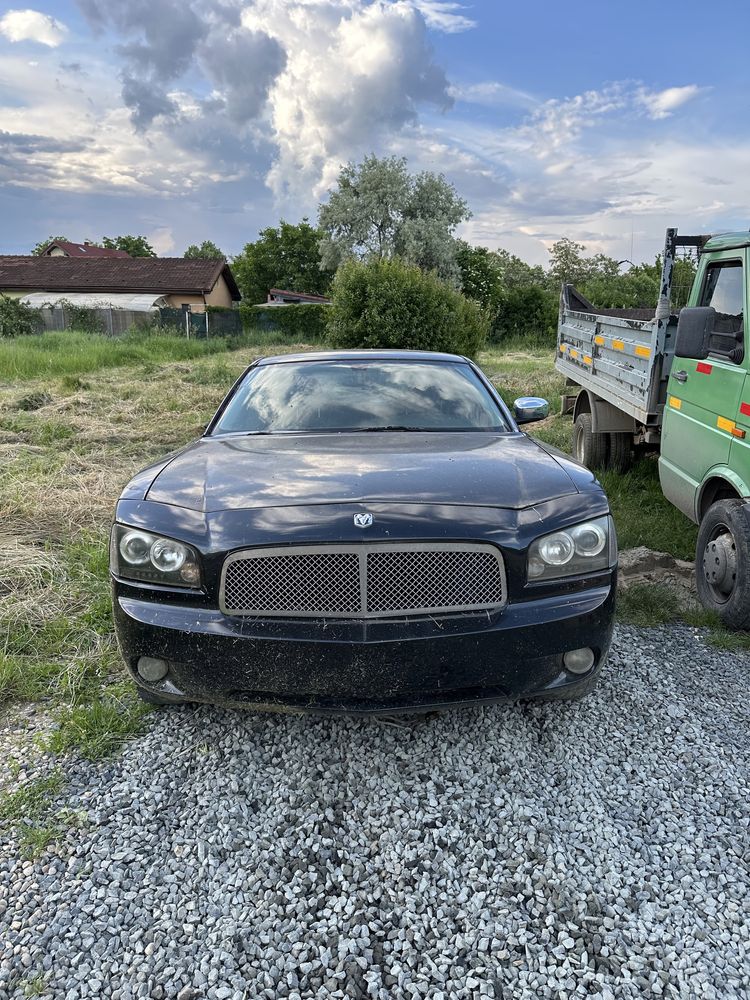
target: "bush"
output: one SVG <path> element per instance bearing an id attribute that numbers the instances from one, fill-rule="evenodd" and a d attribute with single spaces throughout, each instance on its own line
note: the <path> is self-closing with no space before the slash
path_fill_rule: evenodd
<path id="1" fill-rule="evenodd" d="M 504 288 L 498 297 L 491 324 L 491 338 L 494 343 L 512 338 L 527 339 L 538 344 L 555 344 L 558 318 L 558 294 L 545 289 L 537 285 L 521 285 L 516 287 Z"/>
<path id="2" fill-rule="evenodd" d="M 0 337 L 10 337 L 32 335 L 40 333 L 43 325 L 39 311 L 13 298 L 0 293 Z"/>
<path id="3" fill-rule="evenodd" d="M 255 331 L 278 334 L 278 341 L 286 340 L 298 343 L 312 343 L 324 340 L 327 332 L 327 326 L 331 307 L 327 305 L 311 304 L 292 304 L 281 306 L 249 305 L 242 304 L 240 308 L 244 333 L 251 335 Z"/>
<path id="4" fill-rule="evenodd" d="M 63 309 L 65 328 L 91 334 L 105 334 L 105 327 L 102 315 L 102 309 L 86 306 L 76 305 L 65 299 L 61 299 L 57 305 Z"/>
<path id="5" fill-rule="evenodd" d="M 339 268 L 333 286 L 333 302 L 329 324 L 329 339 L 333 346 L 343 348 L 389 348 L 439 351 L 474 356 L 483 345 L 487 332 L 487 320 L 480 306 L 443 282 L 434 273 L 426 273 L 399 260 L 381 260 L 368 263 L 348 261 Z"/>

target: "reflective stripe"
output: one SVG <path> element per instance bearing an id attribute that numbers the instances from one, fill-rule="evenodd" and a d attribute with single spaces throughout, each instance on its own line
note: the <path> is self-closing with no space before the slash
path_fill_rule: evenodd
<path id="1" fill-rule="evenodd" d="M 649 358 L 651 354 L 650 348 L 640 345 L 635 345 L 635 354 L 640 357 Z"/>
<path id="2" fill-rule="evenodd" d="M 604 337 L 600 336 L 595 336 L 594 339 L 594 343 L 600 346 L 604 345 L 605 341 L 604 342 Z"/>
<path id="3" fill-rule="evenodd" d="M 583 360 L 585 364 L 590 365 L 592 364 L 592 360 L 591 356 L 585 355 L 584 354 L 583 359 Z"/>
<path id="4" fill-rule="evenodd" d="M 576 358 L 578 357 L 578 353 L 575 349 L 570 348 L 569 352 L 571 356 L 571 357 Z"/>
<path id="5" fill-rule="evenodd" d="M 734 426 L 731 432 L 732 435 L 738 438 L 744 439 L 747 433 L 742 429 L 738 428 Z"/>
<path id="6" fill-rule="evenodd" d="M 613 348 L 616 350 L 624 351 L 624 342 L 621 340 L 613 339 L 612 344 Z"/>
<path id="7" fill-rule="evenodd" d="M 740 406 L 740 413 L 747 416 L 750 416 L 750 404 L 743 402 Z"/>
<path id="8" fill-rule="evenodd" d="M 699 362 L 696 366 L 696 373 L 711 374 L 712 370 L 712 365 L 703 362 Z"/>
<path id="9" fill-rule="evenodd" d="M 673 396 L 669 396 L 669 402 L 670 406 L 676 409 L 681 409 L 682 401 L 678 398 Z"/>
<path id="10" fill-rule="evenodd" d="M 717 419 L 717 427 L 720 429 L 731 433 L 735 427 L 734 421 L 728 419 L 720 416 Z"/>

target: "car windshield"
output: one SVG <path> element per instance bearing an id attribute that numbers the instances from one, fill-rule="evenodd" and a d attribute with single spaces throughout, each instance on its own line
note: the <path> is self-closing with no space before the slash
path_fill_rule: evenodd
<path id="1" fill-rule="evenodd" d="M 453 362 L 326 360 L 317 361 L 273 363 L 252 369 L 233 395 L 213 430 L 214 434 L 245 432 L 250 433 L 416 430 L 421 431 L 505 431 L 509 429 L 498 405 L 469 364 Z"/>

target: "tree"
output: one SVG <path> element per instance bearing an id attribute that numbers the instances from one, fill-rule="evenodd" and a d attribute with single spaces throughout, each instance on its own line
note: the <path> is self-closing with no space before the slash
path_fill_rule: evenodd
<path id="1" fill-rule="evenodd" d="M 549 275 L 553 283 L 559 287 L 560 283 L 582 284 L 591 274 L 592 270 L 590 260 L 583 257 L 585 246 L 568 238 L 564 237 L 553 244 L 549 251 L 550 256 Z"/>
<path id="2" fill-rule="evenodd" d="M 193 259 L 221 260 L 226 261 L 226 256 L 211 240 L 204 240 L 200 245 L 192 244 L 186 250 L 183 256 L 184 258 Z"/>
<path id="3" fill-rule="evenodd" d="M 496 254 L 485 247 L 471 245 L 465 241 L 459 239 L 456 243 L 456 262 L 460 272 L 461 287 L 464 295 L 478 302 L 484 307 L 490 307 L 497 296 L 501 285 L 501 277 Z"/>
<path id="4" fill-rule="evenodd" d="M 101 244 L 104 248 L 122 250 L 126 252 L 132 257 L 153 257 L 157 256 L 153 248 L 143 236 L 121 235 L 113 238 L 104 236 Z"/>
<path id="5" fill-rule="evenodd" d="M 487 320 L 479 304 L 468 299 L 449 284 L 440 280 L 434 272 L 425 272 L 396 258 L 392 260 L 376 259 L 365 262 L 350 259 L 339 266 L 333 286 L 333 298 L 328 325 L 329 339 L 333 346 L 344 348 L 390 348 L 444 351 L 473 356 L 481 347 L 487 334 Z"/>
<path id="6" fill-rule="evenodd" d="M 69 242 L 66 236 L 50 236 L 45 240 L 37 243 L 31 251 L 31 255 L 42 255 L 51 242 Z"/>
<path id="7" fill-rule="evenodd" d="M 334 271 L 322 266 L 320 260 L 321 231 L 310 225 L 306 217 L 299 224 L 290 224 L 282 219 L 278 228 L 270 227 L 260 231 L 258 240 L 245 246 L 243 250 L 233 261 L 232 270 L 244 300 L 249 303 L 260 303 L 266 301 L 269 290 L 274 287 L 311 294 L 325 295 L 329 292 Z"/>
<path id="8" fill-rule="evenodd" d="M 532 339 L 537 343 L 555 344 L 558 314 L 558 295 L 539 284 L 527 284 L 503 288 L 496 302 L 491 321 L 491 340 L 499 341 L 509 337 Z"/>
<path id="9" fill-rule="evenodd" d="M 405 158 L 392 157 L 380 159 L 371 154 L 360 164 L 350 163 L 340 171 L 337 189 L 330 191 L 328 201 L 319 207 L 319 225 L 324 234 L 321 243 L 321 256 L 324 266 L 335 270 L 346 259 L 378 260 L 398 257 L 425 270 L 435 270 L 442 278 L 460 284 L 460 271 L 456 261 L 457 247 L 453 234 L 457 225 L 471 216 L 467 205 L 442 175 L 424 172 L 414 176 L 408 173 Z"/>

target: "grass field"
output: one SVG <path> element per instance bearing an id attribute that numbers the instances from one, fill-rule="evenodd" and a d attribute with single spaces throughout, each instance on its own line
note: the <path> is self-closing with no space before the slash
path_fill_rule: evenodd
<path id="1" fill-rule="evenodd" d="M 231 383 L 255 356 L 301 349 L 299 345 L 242 345 L 231 351 L 224 341 L 186 341 L 180 337 L 130 338 L 115 342 L 71 333 L 0 344 L 0 705 L 25 701 L 38 702 L 54 721 L 40 751 L 56 756 L 74 748 L 92 758 L 108 754 L 142 725 L 144 712 L 121 668 L 112 630 L 107 563 L 108 529 L 117 496 L 130 476 L 154 459 L 199 435 Z M 622 549 L 642 544 L 691 559 L 696 530 L 660 495 L 655 460 L 646 458 L 624 477 L 608 473 L 603 479 L 610 496 Z M 539 438 L 562 449 L 568 448 L 571 418 L 558 415 L 563 382 L 553 369 L 551 349 L 485 351 L 478 360 L 507 401 L 531 393 L 548 397 L 553 415 L 532 429 Z M 639 603 L 631 601 L 631 612 L 637 616 Z"/>

